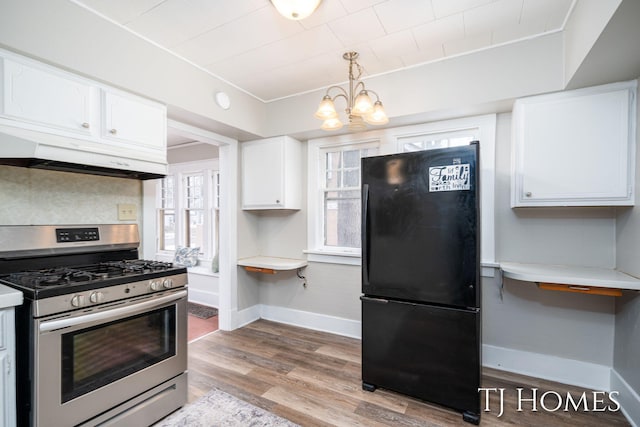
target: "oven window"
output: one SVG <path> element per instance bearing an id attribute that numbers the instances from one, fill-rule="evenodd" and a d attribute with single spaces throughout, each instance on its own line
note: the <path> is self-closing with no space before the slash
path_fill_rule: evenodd
<path id="1" fill-rule="evenodd" d="M 155 364 L 176 354 L 176 306 L 172 305 L 158 310 L 62 335 L 62 403 L 92 391 Z"/>

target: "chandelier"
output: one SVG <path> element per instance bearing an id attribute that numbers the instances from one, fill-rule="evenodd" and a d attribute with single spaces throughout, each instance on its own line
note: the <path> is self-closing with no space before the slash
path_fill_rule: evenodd
<path id="1" fill-rule="evenodd" d="M 278 12 L 285 18 L 295 20 L 301 20 L 306 18 L 312 14 L 318 6 L 321 0 L 271 0 Z"/>
<path id="2" fill-rule="evenodd" d="M 378 94 L 371 90 L 367 90 L 363 82 L 359 80 L 362 74 L 362 68 L 356 61 L 359 55 L 357 52 L 347 52 L 343 54 L 343 58 L 349 62 L 349 87 L 348 91 L 339 86 L 330 86 L 327 90 L 314 116 L 323 120 L 322 129 L 328 131 L 338 130 L 344 126 L 339 118 L 333 102 L 340 97 L 345 99 L 347 106 L 345 110 L 348 120 L 348 129 L 352 131 L 360 131 L 366 129 L 366 124 L 377 125 L 385 125 L 389 120 L 384 110 L 382 103 L 379 99 Z M 374 94 L 377 100 L 373 103 L 368 93 Z M 338 92 L 335 96 L 331 97 L 329 93 L 333 90 Z M 354 76 L 354 68 L 358 74 Z"/>

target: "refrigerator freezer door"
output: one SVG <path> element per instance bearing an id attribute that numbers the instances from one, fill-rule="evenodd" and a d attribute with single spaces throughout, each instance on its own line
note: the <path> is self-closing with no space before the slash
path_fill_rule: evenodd
<path id="1" fill-rule="evenodd" d="M 362 374 L 363 386 L 368 389 L 378 387 L 385 388 L 455 409 L 463 413 L 480 416 L 480 396 L 478 390 L 480 386 L 480 311 L 437 307 L 362 297 L 363 328 L 362 333 Z"/>
<path id="2" fill-rule="evenodd" d="M 479 307 L 478 283 L 479 279 L 479 229 L 477 165 L 477 143 L 468 146 L 366 158 L 362 160 L 363 245 L 362 290 L 365 295 L 462 307 Z"/>

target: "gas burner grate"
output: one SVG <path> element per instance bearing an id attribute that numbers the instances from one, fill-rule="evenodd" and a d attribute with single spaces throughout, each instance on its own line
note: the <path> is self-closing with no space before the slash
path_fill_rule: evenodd
<path id="1" fill-rule="evenodd" d="M 9 280 L 23 285 L 33 287 L 48 287 L 61 286 L 79 282 L 83 282 L 99 280 L 103 279 L 107 277 L 105 273 L 98 273 L 72 268 L 61 267 L 57 268 L 41 270 L 20 272 L 9 274 Z"/>
<path id="2" fill-rule="evenodd" d="M 112 268 L 121 269 L 123 274 L 140 273 L 146 273 L 158 271 L 163 271 L 172 268 L 173 264 L 169 262 L 142 260 L 125 260 L 121 261 L 113 261 L 101 263 L 100 265 L 105 267 Z"/>

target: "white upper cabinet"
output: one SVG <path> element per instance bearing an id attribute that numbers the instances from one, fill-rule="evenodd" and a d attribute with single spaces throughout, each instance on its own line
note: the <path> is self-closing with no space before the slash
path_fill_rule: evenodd
<path id="1" fill-rule="evenodd" d="M 1 113 L 5 118 L 21 120 L 31 124 L 48 126 L 59 130 L 87 136 L 97 134 L 97 123 L 93 113 L 92 101 L 97 91 L 94 87 L 84 82 L 74 79 L 67 74 L 46 71 L 7 59 L 3 59 L 4 63 L 2 109 Z"/>
<path id="2" fill-rule="evenodd" d="M 511 207 L 542 206 L 617 206 L 634 205 L 636 100 L 637 81 L 631 81 L 520 99 L 514 104 L 512 130 L 512 186 Z"/>
<path id="3" fill-rule="evenodd" d="M 301 208 L 301 142 L 287 136 L 266 139 L 246 142 L 241 145 L 242 159 L 242 209 L 247 210 L 278 209 L 287 209 L 296 210 Z"/>
<path id="4" fill-rule="evenodd" d="M 45 136 L 38 139 L 41 146 L 55 146 L 79 152 L 87 152 L 166 165 L 166 105 L 129 93 L 10 52 L 0 50 L 0 77 L 2 81 L 0 88 L 0 125 L 34 131 Z M 130 164 L 119 161 L 114 168 L 128 168 Z M 67 161 L 72 161 L 72 154 Z"/>
<path id="5" fill-rule="evenodd" d="M 107 140 L 126 142 L 158 149 L 164 149 L 166 144 L 166 111 L 165 106 L 124 93 L 106 90 L 102 89 L 102 137 Z"/>

